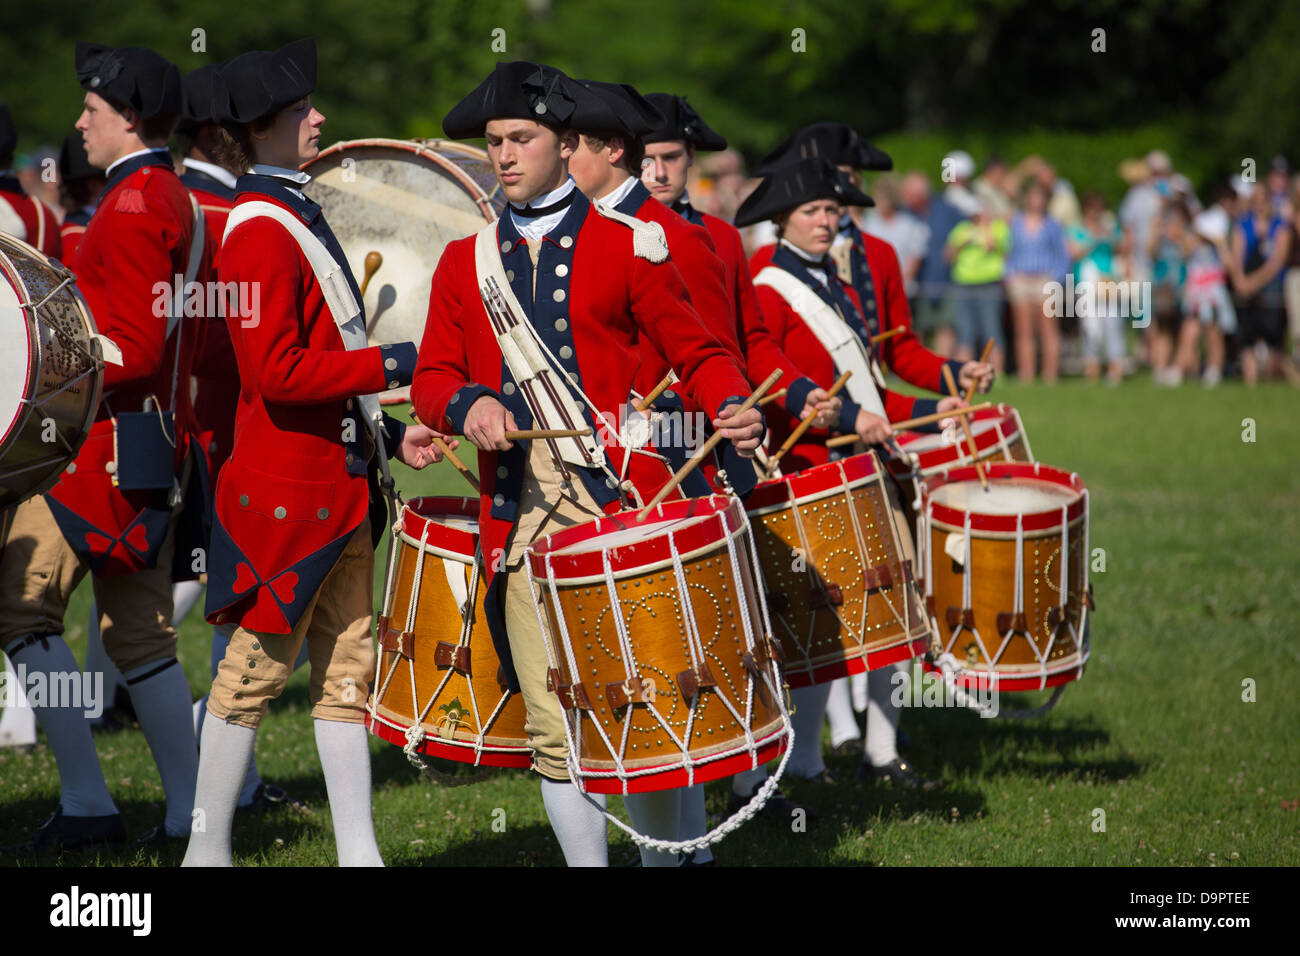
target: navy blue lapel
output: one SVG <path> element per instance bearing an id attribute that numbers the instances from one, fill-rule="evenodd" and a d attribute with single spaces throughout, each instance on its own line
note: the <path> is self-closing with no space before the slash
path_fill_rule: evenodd
<path id="1" fill-rule="evenodd" d="M 829 282 L 826 286 L 814 274 L 815 267 L 783 245 L 779 244 L 771 259 L 772 264 L 796 276 L 828 305 L 835 309 L 860 338 L 867 342 L 870 336 L 866 331 L 862 313 L 845 291 L 831 263 L 828 274 Z"/>
<path id="2" fill-rule="evenodd" d="M 85 226 L 89 224 L 93 212 L 85 208 L 83 208 L 69 213 L 65 216 L 64 223 L 69 224 Z"/>
<path id="3" fill-rule="evenodd" d="M 704 226 L 704 222 L 702 214 L 697 210 L 687 201 L 680 200 L 672 205 L 673 210 L 681 215 L 688 221 L 696 225 Z"/>
<path id="4" fill-rule="evenodd" d="M 127 177 L 138 170 L 148 166 L 159 166 L 174 170 L 170 153 L 165 149 L 154 149 L 146 153 L 120 163 L 113 169 L 112 173 L 108 178 L 107 184 L 96 201 L 96 206 L 100 205 L 113 189 Z"/>
<path id="5" fill-rule="evenodd" d="M 644 203 L 651 198 L 649 190 L 638 180 L 625 197 L 614 207 L 618 212 L 634 217 Z"/>
<path id="6" fill-rule="evenodd" d="M 203 171 L 187 167 L 180 176 L 181 181 L 187 188 L 201 190 L 218 196 L 231 202 L 235 200 L 235 191 L 216 178 Z"/>
<path id="7" fill-rule="evenodd" d="M 0 178 L 0 193 L 6 193 L 20 195 L 26 195 L 19 179 L 15 176 L 5 176 Z"/>

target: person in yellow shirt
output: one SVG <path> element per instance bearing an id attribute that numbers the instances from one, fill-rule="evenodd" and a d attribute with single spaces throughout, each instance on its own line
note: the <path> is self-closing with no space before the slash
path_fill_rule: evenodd
<path id="1" fill-rule="evenodd" d="M 951 262 L 957 339 L 955 358 L 959 361 L 969 361 L 982 350 L 983 344 L 991 337 L 995 343 L 991 361 L 999 374 L 1004 368 L 1005 341 L 1002 328 L 1003 293 L 1002 284 L 1010 241 L 1010 230 L 1005 220 L 992 217 L 982 202 L 970 219 L 959 223 L 950 231 L 945 244 L 945 256 Z"/>

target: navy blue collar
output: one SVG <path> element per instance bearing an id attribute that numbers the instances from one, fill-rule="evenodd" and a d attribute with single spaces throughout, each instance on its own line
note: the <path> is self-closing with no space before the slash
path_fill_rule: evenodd
<path id="1" fill-rule="evenodd" d="M 833 262 L 827 256 L 825 268 L 829 282 L 824 285 L 813 273 L 820 267 L 797 255 L 784 245 L 779 245 L 772 256 L 771 264 L 792 274 L 806 285 L 823 301 L 839 311 L 844 319 L 857 331 L 863 320 L 860 310 L 844 290 Z"/>
<path id="2" fill-rule="evenodd" d="M 634 216 L 645 203 L 651 199 L 651 194 L 639 179 L 623 199 L 615 206 L 615 210 L 626 215 Z"/>
<path id="3" fill-rule="evenodd" d="M 569 236 L 575 241 L 590 208 L 590 202 L 580 190 L 574 189 L 568 210 L 557 225 L 546 234 L 545 239 L 558 242 L 565 236 Z M 503 244 L 510 242 L 510 248 L 505 251 L 507 255 L 525 242 L 516 228 L 510 215 L 503 215 L 498 220 L 498 241 Z"/>
<path id="4" fill-rule="evenodd" d="M 704 222 L 702 214 L 687 200 L 680 198 L 671 205 L 672 210 L 680 215 L 688 221 L 694 224 L 703 226 Z"/>
<path id="5" fill-rule="evenodd" d="M 201 190 L 220 197 L 228 201 L 234 202 L 236 192 L 214 177 L 203 171 L 187 167 L 180 177 L 181 181 L 187 188 Z"/>
<path id="6" fill-rule="evenodd" d="M 89 224 L 92 214 L 88 209 L 84 208 L 67 213 L 63 222 L 84 226 Z"/>
<path id="7" fill-rule="evenodd" d="M 292 209 L 309 226 L 321 213 L 321 207 L 311 200 L 294 195 L 298 185 L 272 176 L 250 173 L 246 173 L 238 178 L 235 189 L 236 197 L 245 193 L 256 193 L 273 198 Z"/>
<path id="8" fill-rule="evenodd" d="M 0 192 L 11 193 L 25 195 L 20 180 L 15 176 L 7 176 L 5 177 L 0 177 Z"/>
<path id="9" fill-rule="evenodd" d="M 171 155 L 166 149 L 152 149 L 148 152 L 124 161 L 115 166 L 96 204 L 102 203 L 105 197 L 114 189 L 116 185 L 135 172 L 146 167 L 164 167 L 174 171 Z"/>

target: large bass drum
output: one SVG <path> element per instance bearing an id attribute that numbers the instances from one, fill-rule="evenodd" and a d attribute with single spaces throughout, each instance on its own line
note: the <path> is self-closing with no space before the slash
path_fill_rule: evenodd
<path id="1" fill-rule="evenodd" d="M 103 358 L 101 343 L 89 308 L 76 288 L 74 273 L 21 240 L 0 232 L 0 511 L 54 486 L 62 472 L 76 456 L 88 434 L 101 398 Z"/>
<path id="2" fill-rule="evenodd" d="M 359 284 L 365 275 L 367 255 L 375 251 L 383 257 L 363 298 L 370 343 L 420 342 L 426 321 L 432 276 L 447 243 L 474 233 L 497 218 L 506 204 L 484 150 L 445 140 L 364 139 L 335 143 L 303 169 L 314 178 L 305 190 L 320 204 Z M 400 399 L 406 390 L 386 396 Z"/>

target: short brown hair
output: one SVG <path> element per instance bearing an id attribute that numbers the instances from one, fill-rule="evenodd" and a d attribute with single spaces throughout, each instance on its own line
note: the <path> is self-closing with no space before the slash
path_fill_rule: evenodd
<path id="1" fill-rule="evenodd" d="M 142 141 L 165 141 L 170 137 L 175 126 L 179 119 L 179 114 L 164 113 L 148 118 L 141 117 L 138 112 L 124 102 L 108 98 L 104 98 L 106 102 L 120 114 L 128 110 L 135 112 L 139 122 L 138 135 Z"/>
<path id="2" fill-rule="evenodd" d="M 641 174 L 641 167 L 645 154 L 644 144 L 640 138 L 611 134 L 607 136 L 596 134 L 581 133 L 581 137 L 593 152 L 598 152 L 604 149 L 614 139 L 618 139 L 623 143 L 624 155 L 620 161 L 629 173 L 635 177 L 639 178 Z"/>
<path id="3" fill-rule="evenodd" d="M 256 160 L 251 133 L 254 128 L 260 131 L 267 128 L 274 122 L 275 113 L 244 124 L 223 124 L 217 127 L 216 141 L 212 145 L 212 153 L 219 165 L 238 175 L 250 170 Z"/>

